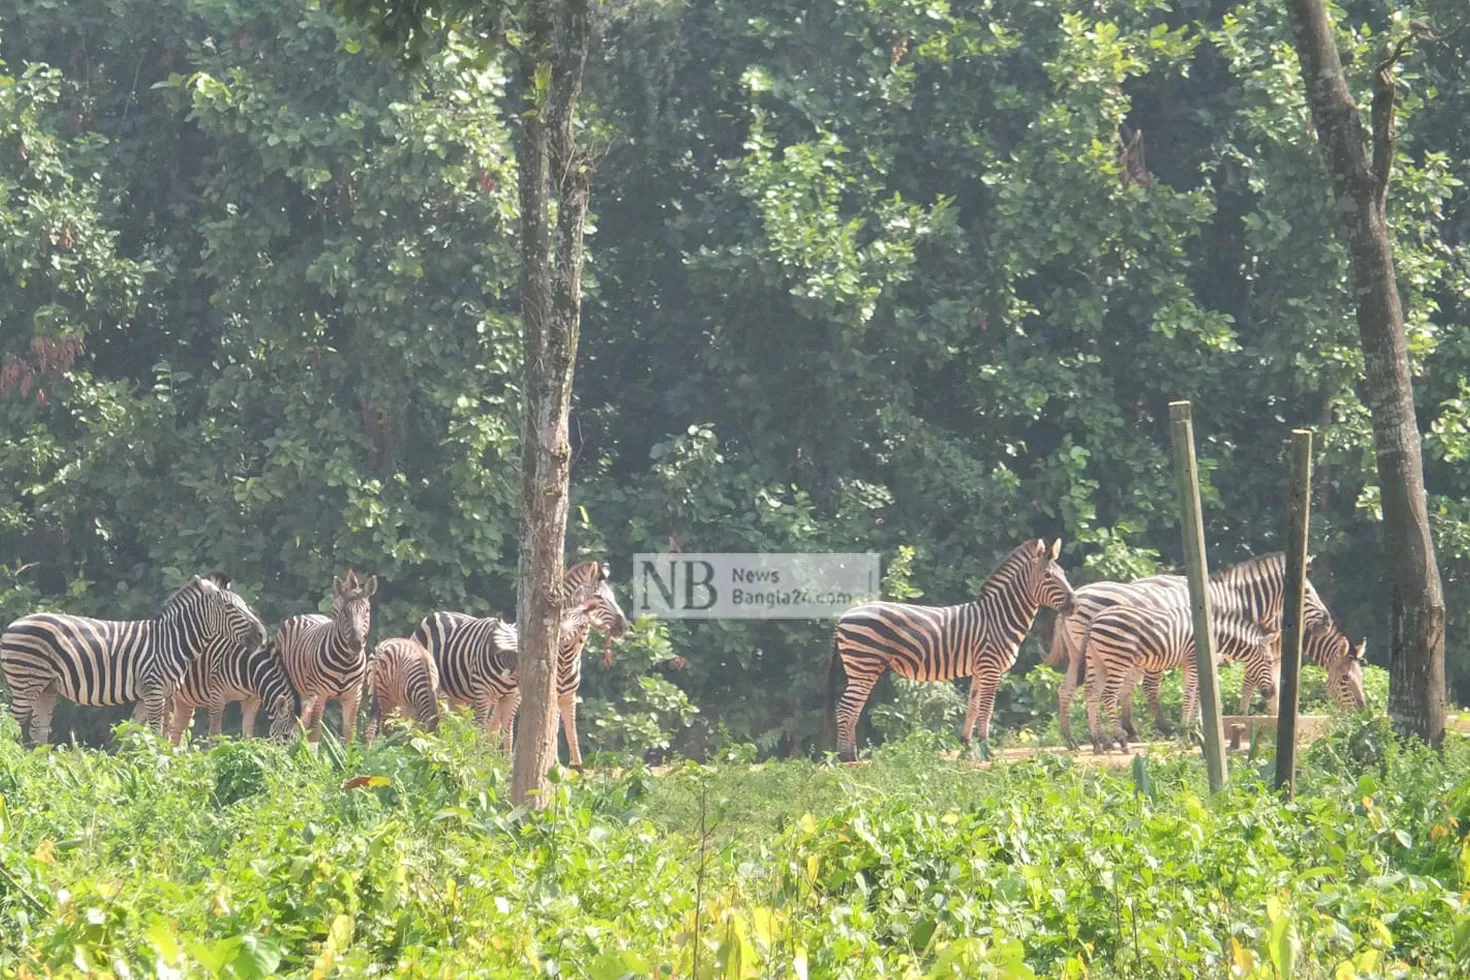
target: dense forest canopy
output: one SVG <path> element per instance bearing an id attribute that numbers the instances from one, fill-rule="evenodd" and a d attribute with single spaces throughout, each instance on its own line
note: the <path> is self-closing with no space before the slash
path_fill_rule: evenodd
<path id="1" fill-rule="evenodd" d="M 1272 0 L 786 3 L 776 0 L 604 6 L 604 41 L 588 71 L 588 140 L 600 147 L 575 398 L 572 556 L 604 558 L 625 582 L 635 551 L 878 550 L 891 597 L 961 602 L 1020 539 L 1060 535 L 1072 583 L 1151 574 L 1179 561 L 1166 403 L 1193 400 L 1213 564 L 1282 547 L 1286 433 L 1300 425 L 1319 432 L 1312 581 L 1381 662 L 1388 623 L 1372 451 L 1351 290 L 1284 14 Z M 268 622 L 325 606 L 333 574 L 376 574 L 375 636 L 404 635 L 431 608 L 513 613 L 519 416 L 514 161 L 508 127 L 510 73 L 473 38 L 451 35 L 411 68 L 377 49 L 369 33 L 315 0 L 12 0 L 0 14 L 0 619 L 48 606 L 110 617 L 143 616 L 189 573 L 224 567 Z M 1470 698 L 1470 649 L 1463 626 L 1470 544 L 1470 198 L 1470 31 L 1416 44 L 1398 67 L 1400 160 L 1391 191 L 1397 266 L 1409 324 L 1432 514 L 1449 609 L 1447 652 L 1453 694 Z M 587 668 L 587 742 L 608 747 L 697 747 L 722 730 L 771 750 L 800 750 L 819 738 L 829 622 L 639 623 L 609 669 Z M 1365 92 L 1374 52 L 1413 19 L 1454 27 L 1462 0 L 1382 0 L 1342 6 L 1340 44 L 1356 92 Z M 1033 640 L 1007 691 L 1018 699 L 1039 652 Z"/>

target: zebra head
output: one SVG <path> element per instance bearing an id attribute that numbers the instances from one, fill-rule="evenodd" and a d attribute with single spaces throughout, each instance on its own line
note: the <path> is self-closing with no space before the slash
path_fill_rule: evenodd
<path id="1" fill-rule="evenodd" d="M 259 653 L 259 668 L 256 680 L 259 696 L 270 720 L 268 732 L 271 739 L 281 742 L 289 741 L 296 733 L 301 709 L 300 698 L 290 680 L 284 664 L 273 646 Z"/>
<path id="2" fill-rule="evenodd" d="M 607 565 L 599 563 L 597 567 L 596 583 L 592 591 L 593 604 L 588 611 L 593 627 L 605 633 L 611 638 L 618 638 L 625 634 L 629 625 L 625 615 L 618 604 L 609 582 L 609 569 Z"/>
<path id="3" fill-rule="evenodd" d="M 265 627 L 241 596 L 230 589 L 230 579 L 222 572 L 214 572 L 204 576 L 195 576 L 165 603 L 161 618 L 176 618 L 194 629 L 205 642 L 197 652 L 202 652 L 213 638 L 230 638 L 247 652 L 257 650 L 265 643 L 267 635 Z"/>
<path id="4" fill-rule="evenodd" d="M 346 579 L 333 578 L 334 595 L 329 614 L 335 625 L 337 635 L 352 653 L 360 654 L 365 650 L 367 638 L 371 627 L 371 599 L 377 588 L 376 575 L 360 582 L 354 570 L 349 570 Z"/>
<path id="5" fill-rule="evenodd" d="M 1366 704 L 1363 676 L 1363 659 L 1366 648 L 1366 637 L 1354 646 L 1347 636 L 1334 625 L 1323 629 L 1309 629 L 1304 641 L 1306 652 L 1311 659 L 1321 664 L 1327 672 L 1327 691 L 1334 704 L 1354 710 L 1361 708 Z"/>
<path id="6" fill-rule="evenodd" d="M 1074 614 L 1076 607 L 1075 595 L 1063 570 L 1057 562 L 1060 553 L 1061 539 L 1057 538 L 1049 547 L 1044 539 L 1036 539 L 1033 543 L 1034 548 L 1031 581 L 1031 595 L 1039 605 L 1044 605 L 1065 616 Z"/>

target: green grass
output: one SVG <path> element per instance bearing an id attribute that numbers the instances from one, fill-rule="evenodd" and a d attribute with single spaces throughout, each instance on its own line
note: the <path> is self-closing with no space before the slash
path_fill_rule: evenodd
<path id="1" fill-rule="evenodd" d="M 1461 891 L 1470 885 L 1470 795 L 1466 741 L 1456 736 L 1443 758 L 1398 744 L 1379 719 L 1353 718 L 1304 754 L 1298 800 L 1282 804 L 1258 782 L 1269 759 L 1237 760 L 1228 791 L 1209 799 L 1197 761 L 1180 754 L 1110 773 L 1052 757 L 977 770 L 938 758 L 944 740 L 922 734 L 878 751 L 865 766 L 738 762 L 560 775 L 552 810 L 539 816 L 510 808 L 505 761 L 456 716 L 434 738 L 397 733 L 371 748 L 230 742 L 175 750 L 126 725 L 115 751 L 21 748 L 12 725 L 0 728 L 0 974 L 129 976 L 694 977 L 738 977 L 1463 977 L 1470 929 Z M 380 776 L 374 785 L 341 788 L 355 775 Z"/>

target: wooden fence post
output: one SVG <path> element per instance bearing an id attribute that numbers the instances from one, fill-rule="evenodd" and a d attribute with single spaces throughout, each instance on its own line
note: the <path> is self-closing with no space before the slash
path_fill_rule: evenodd
<path id="1" fill-rule="evenodd" d="M 1281 641 L 1280 683 L 1277 697 L 1278 709 L 1275 784 L 1278 791 L 1286 787 L 1288 797 L 1294 795 L 1296 748 L 1299 707 L 1299 683 L 1303 634 L 1304 597 L 1310 502 L 1310 483 L 1312 464 L 1312 433 L 1305 430 L 1293 430 L 1285 559 L 1285 584 Z"/>
<path id="2" fill-rule="evenodd" d="M 1227 774 L 1222 725 L 1222 715 L 1208 592 L 1208 574 L 1190 406 L 1188 401 L 1170 402 L 1171 435 L 1180 502 L 1181 526 L 1194 629 L 1200 715 L 1203 728 L 1204 754 L 1210 791 L 1215 794 L 1224 787 Z"/>

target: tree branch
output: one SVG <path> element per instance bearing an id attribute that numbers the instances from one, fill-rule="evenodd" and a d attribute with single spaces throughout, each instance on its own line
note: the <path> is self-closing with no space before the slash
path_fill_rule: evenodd
<path id="1" fill-rule="evenodd" d="M 1374 197 L 1381 207 L 1385 204 L 1395 151 L 1395 83 L 1393 71 L 1410 40 L 1408 36 L 1397 42 L 1375 69 L 1371 110 L 1372 132 L 1372 176 Z"/>

